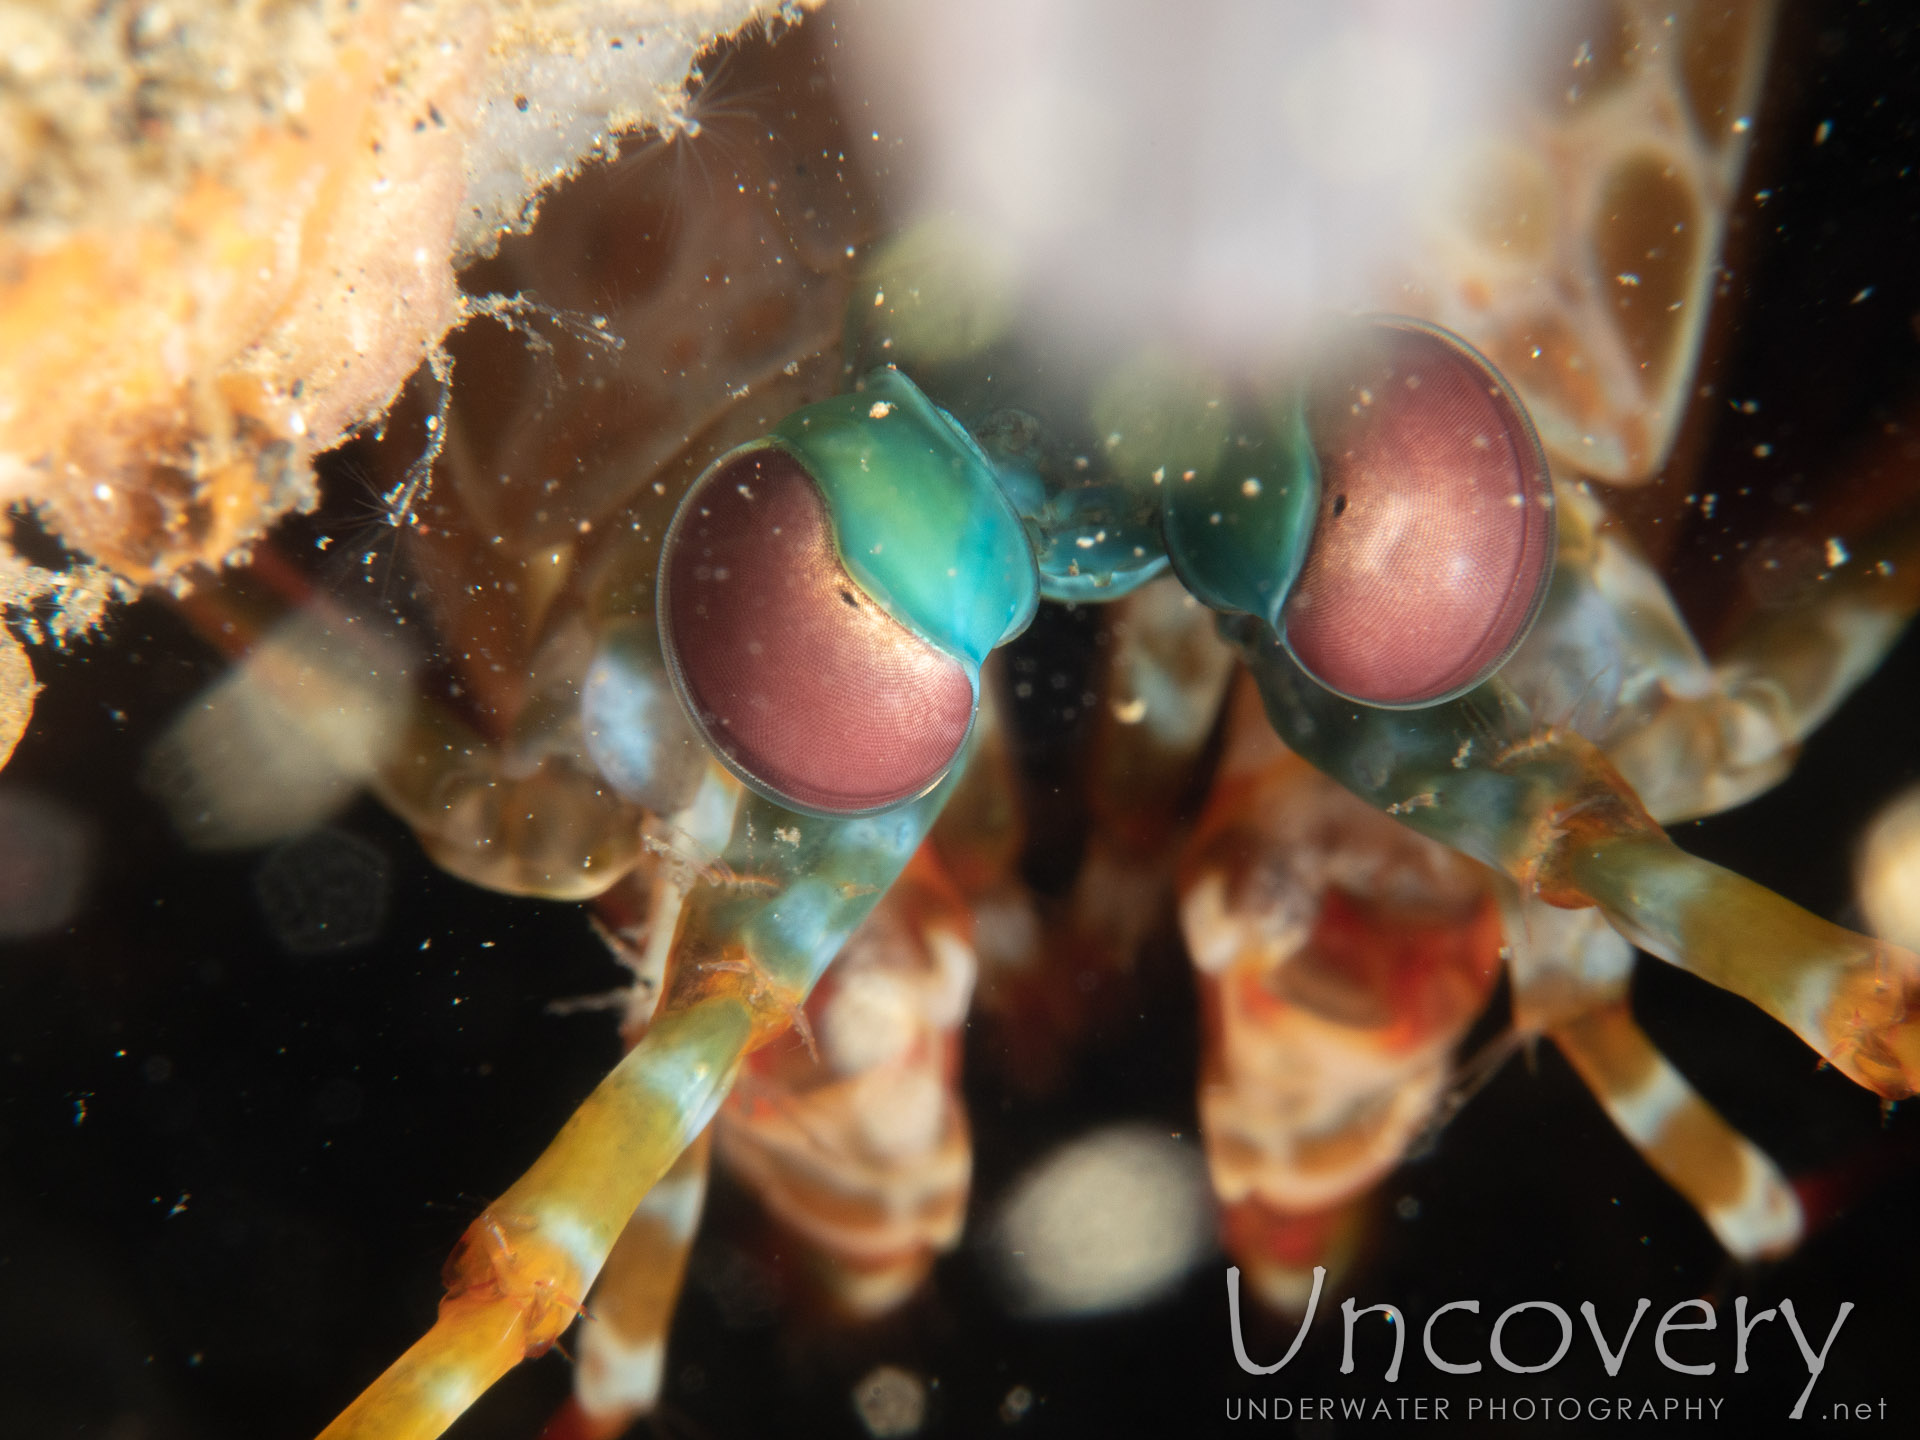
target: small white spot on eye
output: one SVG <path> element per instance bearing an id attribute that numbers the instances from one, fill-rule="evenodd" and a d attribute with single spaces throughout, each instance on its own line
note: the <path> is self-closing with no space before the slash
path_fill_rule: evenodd
<path id="1" fill-rule="evenodd" d="M 111 487 L 103 482 L 95 485 L 93 493 L 95 499 L 101 502 L 108 502 L 112 500 L 113 494 Z"/>

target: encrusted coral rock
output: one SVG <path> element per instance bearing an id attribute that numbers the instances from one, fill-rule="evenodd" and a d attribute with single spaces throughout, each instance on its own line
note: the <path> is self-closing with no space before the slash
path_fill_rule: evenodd
<path id="1" fill-rule="evenodd" d="M 412 372 L 464 313 L 455 269 L 531 216 L 543 188 L 614 145 L 617 130 L 673 116 L 698 49 L 770 8 L 763 0 L 565 0 L 547 4 L 377 0 L 169 0 L 52 8 L 0 0 L 0 388 L 0 502 L 29 508 L 83 563 L 59 575 L 0 552 L 0 602 L 31 639 L 87 628 L 106 595 L 140 585 L 184 586 L 191 571 L 236 559 L 279 515 L 314 503 L 311 457 L 384 412 Z M 31 706 L 32 674 L 11 641 L 0 666 L 1 760 Z"/>
<path id="2" fill-rule="evenodd" d="M 24 731 L 31 714 L 32 702 L 39 689 L 23 647 L 9 635 L 0 631 L 0 766 L 8 759 Z"/>

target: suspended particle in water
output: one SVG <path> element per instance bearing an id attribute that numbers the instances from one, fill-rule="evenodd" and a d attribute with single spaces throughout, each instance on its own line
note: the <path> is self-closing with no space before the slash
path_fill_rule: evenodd
<path id="1" fill-rule="evenodd" d="M 390 898 L 390 863 L 382 851 L 363 839 L 333 827 L 321 827 L 272 849 L 261 862 L 254 879 L 255 895 L 267 924 L 282 947 L 294 955 L 316 955 L 337 952 L 370 942 L 382 931 Z"/>
<path id="2" fill-rule="evenodd" d="M 1197 1148 L 1169 1140 L 1166 1130 L 1136 1124 L 1099 1129 L 1062 1145 L 1030 1167 L 1009 1189 L 984 1242 L 1011 1309 L 1026 1316 L 1049 1317 L 1111 1313 L 1151 1303 L 1170 1293 L 1214 1245 L 1205 1167 Z"/>
<path id="3" fill-rule="evenodd" d="M 868 1433 L 877 1440 L 888 1440 L 917 1433 L 925 1423 L 927 1395 L 926 1385 L 918 1375 L 894 1365 L 882 1365 L 869 1372 L 854 1388 L 853 1403 Z"/>

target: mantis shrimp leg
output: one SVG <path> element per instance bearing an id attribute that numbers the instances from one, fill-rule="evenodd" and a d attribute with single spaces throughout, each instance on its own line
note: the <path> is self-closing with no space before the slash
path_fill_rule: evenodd
<path id="1" fill-rule="evenodd" d="M 967 1122 L 957 1091 L 959 1023 L 965 1015 L 974 972 L 966 912 L 928 847 L 924 846 L 842 950 L 794 1023 L 801 1040 L 757 1050 L 719 1115 L 639 1204 L 595 1284 L 578 1337 L 574 1396 L 548 1426 L 547 1440 L 603 1440 L 654 1408 L 663 1378 L 666 1339 L 704 1199 L 710 1142 L 717 1131 L 727 1165 L 816 1254 L 818 1273 L 842 1308 L 860 1317 L 885 1313 L 921 1282 L 934 1256 L 958 1239 L 971 1172 Z M 645 1032 L 681 907 L 707 868 L 698 859 L 717 821 L 730 822 L 740 787 L 715 765 L 708 778 L 718 800 L 697 801 L 665 826 L 644 924 L 601 928 L 636 977 L 623 1030 L 635 1043 Z"/>
<path id="2" fill-rule="evenodd" d="M 1920 1087 L 1920 1028 L 1912 1017 L 1920 960 L 1905 949 L 1868 939 L 1819 919 L 1753 882 L 1685 853 L 1672 843 L 1598 747 L 1573 731 L 1541 728 L 1520 696 L 1497 676 L 1461 698 L 1418 712 L 1360 709 L 1314 684 L 1272 634 L 1238 623 L 1235 629 L 1275 728 L 1291 746 L 1363 798 L 1419 830 L 1495 867 L 1551 904 L 1598 907 L 1615 929 L 1642 949 L 1748 999 L 1783 1023 L 1856 1082 L 1890 1099 L 1902 1098 Z"/>
<path id="3" fill-rule="evenodd" d="M 712 1136 L 711 1126 L 700 1133 L 635 1209 L 593 1286 L 579 1333 L 573 1395 L 542 1432 L 547 1440 L 611 1440 L 656 1406 L 664 1376 L 667 1337 L 705 1200 Z M 615 957 L 633 973 L 633 986 L 612 998 L 623 1001 L 622 1033 L 631 1047 L 645 1034 L 661 999 L 673 940 L 686 899 L 700 883 L 726 878 L 712 860 L 725 843 L 739 805 L 740 786 L 716 764 L 711 764 L 691 803 L 665 821 L 652 823 L 645 838 L 650 863 L 600 898 L 594 924 Z"/>
<path id="4" fill-rule="evenodd" d="M 1109 963 L 1128 964 L 1167 900 L 1163 857 L 1174 849 L 1198 768 L 1235 670 L 1233 654 L 1214 636 L 1211 613 L 1170 578 L 1161 578 L 1117 602 L 1108 690 L 1111 698 L 1098 717 L 1089 778 L 1092 829 L 1071 902 L 1071 925 L 1080 943 L 1109 957 Z"/>
<path id="5" fill-rule="evenodd" d="M 1792 1249 L 1802 1236 L 1803 1218 L 1795 1193 L 1776 1165 L 1750 1141 L 1733 1129 L 1666 1059 L 1633 1018 L 1626 997 L 1633 959 L 1629 945 L 1592 910 L 1564 910 L 1523 898 L 1512 885 L 1502 883 L 1514 985 L 1515 1028 L 1522 1033 L 1544 1033 L 1555 1043 L 1614 1123 L 1654 1169 L 1693 1205 L 1729 1253 L 1742 1260 L 1772 1257 Z"/>
<path id="6" fill-rule="evenodd" d="M 639 1204 L 607 1258 L 592 1291 L 578 1335 L 574 1395 L 543 1432 L 547 1440 L 615 1440 L 639 1416 L 655 1408 L 664 1374 L 666 1340 L 705 1198 L 711 1146 L 711 1129 L 701 1132 Z"/>
<path id="7" fill-rule="evenodd" d="M 640 1042 L 591 1094 L 532 1167 L 470 1226 L 447 1266 L 448 1292 L 435 1325 L 322 1433 L 329 1439 L 431 1440 L 509 1368 L 551 1346 L 577 1315 L 589 1287 L 642 1198 L 712 1118 L 747 1052 L 786 1029 L 826 965 L 911 858 L 946 795 L 948 781 L 919 800 L 878 816 L 836 821 L 801 815 L 754 796 L 743 803 L 722 861 L 732 874 L 761 883 L 700 886 L 685 906 L 661 1007 Z"/>
<path id="8" fill-rule="evenodd" d="M 1920 602 L 1920 577 L 1909 562 L 1920 550 L 1920 519 L 1913 507 L 1851 527 L 1859 554 L 1825 575 L 1808 603 L 1758 612 L 1736 631 L 1716 662 L 1708 662 L 1659 576 L 1584 485 L 1557 484 L 1558 552 L 1554 582 L 1534 634 L 1502 674 L 1537 715 L 1563 716 L 1602 748 L 1650 814 L 1664 824 L 1720 812 L 1753 798 L 1786 776 L 1801 743 L 1881 661 Z"/>
<path id="9" fill-rule="evenodd" d="M 983 703 L 980 725 L 991 735 L 936 832 L 936 843 L 975 915 L 982 969 L 981 1000 L 1004 1040 L 1003 1063 L 1026 1088 L 1044 1090 L 1106 1004 L 1119 1004 L 1137 951 L 1166 912 L 1174 855 L 1198 795 L 1197 771 L 1207 754 L 1223 694 L 1235 668 L 1233 653 L 1214 635 L 1213 614 L 1165 577 L 1113 603 L 1098 643 L 1106 658 L 1098 707 L 1089 714 L 1092 736 L 1084 783 L 1088 806 L 1063 828 L 1084 847 L 1023 834 L 1025 809 L 1054 777 L 1046 771 L 1023 782 L 1006 754 L 997 716 Z M 1018 874 L 1022 855 L 1076 850 L 1080 858 L 1070 891 L 1036 897 Z"/>

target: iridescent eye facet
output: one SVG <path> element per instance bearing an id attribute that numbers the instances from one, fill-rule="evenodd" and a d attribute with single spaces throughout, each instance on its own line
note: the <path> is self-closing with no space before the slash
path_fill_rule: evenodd
<path id="1" fill-rule="evenodd" d="M 821 492 L 797 458 L 777 446 L 761 446 L 722 460 L 701 479 L 683 502 L 663 548 L 658 589 L 662 645 L 676 689 L 705 739 L 742 779 L 783 805 L 829 815 L 853 815 L 883 809 L 926 792 L 946 772 L 966 739 L 976 707 L 974 685 L 965 666 L 887 614 L 847 572 Z"/>
<path id="2" fill-rule="evenodd" d="M 1314 538 L 1283 612 L 1286 643 L 1304 668 L 1329 689 L 1372 705 L 1406 707 L 1440 702 L 1487 679 L 1526 635 L 1550 579 L 1556 527 L 1547 464 L 1523 407 L 1493 366 L 1455 337 L 1418 321 L 1374 317 L 1315 383 L 1307 409 L 1321 488 Z"/>

